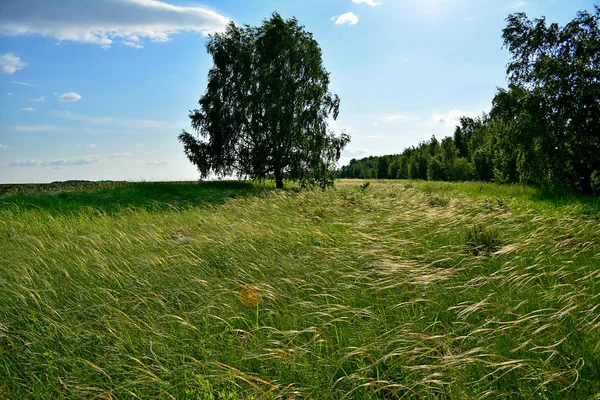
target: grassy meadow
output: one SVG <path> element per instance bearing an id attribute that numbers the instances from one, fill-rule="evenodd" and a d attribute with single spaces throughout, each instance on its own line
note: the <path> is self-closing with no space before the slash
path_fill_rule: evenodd
<path id="1" fill-rule="evenodd" d="M 339 181 L 332 190 L 274 189 L 271 185 L 239 182 L 189 183 L 120 183 L 57 187 L 4 187 L 0 196 L 0 398 L 13 399 L 275 399 L 369 399 L 373 398 L 508 399 L 600 399 L 600 200 L 521 186 L 399 181 Z"/>

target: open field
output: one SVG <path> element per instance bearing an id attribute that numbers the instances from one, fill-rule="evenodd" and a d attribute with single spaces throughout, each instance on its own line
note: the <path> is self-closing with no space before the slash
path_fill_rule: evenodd
<path id="1" fill-rule="evenodd" d="M 600 200 L 545 192 L 527 187 L 472 183 L 457 184 L 399 181 L 340 181 L 332 191 L 276 190 L 269 186 L 232 182 L 197 184 L 142 183 L 46 193 L 36 191 L 0 196 L 0 398 L 21 399 L 97 398 L 102 399 L 405 398 L 483 399 L 508 398 L 544 399 L 565 398 L 600 399 Z"/>

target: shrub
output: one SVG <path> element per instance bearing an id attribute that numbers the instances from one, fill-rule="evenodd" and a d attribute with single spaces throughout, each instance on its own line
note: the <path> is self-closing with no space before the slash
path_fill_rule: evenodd
<path id="1" fill-rule="evenodd" d="M 428 203 L 430 206 L 437 207 L 444 207 L 448 205 L 450 200 L 446 197 L 437 195 L 430 195 L 428 198 Z"/>
<path id="2" fill-rule="evenodd" d="M 477 256 L 491 253 L 497 249 L 499 245 L 499 232 L 495 229 L 491 229 L 479 224 L 477 224 L 467 230 L 465 235 L 467 250 L 471 253 Z"/>

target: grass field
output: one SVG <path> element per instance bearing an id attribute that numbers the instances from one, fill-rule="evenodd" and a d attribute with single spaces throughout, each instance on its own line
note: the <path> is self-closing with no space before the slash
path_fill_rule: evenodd
<path id="1" fill-rule="evenodd" d="M 237 182 L 104 184 L 98 187 L 62 186 L 50 192 L 38 187 L 5 190 L 0 199 L 0 398 L 196 399 L 341 398 L 544 399 L 565 398 L 600 399 L 600 200 L 524 187 L 473 183 L 456 184 L 398 181 L 382 182 L 342 181 L 326 192 L 295 189 L 276 191 L 271 186 Z"/>

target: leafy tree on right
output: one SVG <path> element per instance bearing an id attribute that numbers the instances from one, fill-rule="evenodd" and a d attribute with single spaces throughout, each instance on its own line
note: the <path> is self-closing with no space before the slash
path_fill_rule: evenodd
<path id="1" fill-rule="evenodd" d="M 556 23 L 547 25 L 545 18 L 529 20 L 524 13 L 509 15 L 507 27 L 503 31 L 504 43 L 513 56 L 507 70 L 510 83 L 509 93 L 501 91 L 496 98 L 493 112 L 505 120 L 516 117 L 524 125 L 519 138 L 520 142 L 536 146 L 537 153 L 542 152 L 544 157 L 539 157 L 534 161 L 543 163 L 548 175 L 545 179 L 554 184 L 574 186 L 588 193 L 592 191 L 592 174 L 600 168 L 600 7 L 595 5 L 595 13 L 580 12 L 575 19 L 562 28 Z M 508 102 L 513 110 L 506 110 Z"/>
<path id="2" fill-rule="evenodd" d="M 545 18 L 530 19 L 523 13 L 512 14 L 507 19 L 507 26 L 503 31 L 503 41 L 512 55 L 507 70 L 509 85 L 507 89 L 500 89 L 494 98 L 490 113 L 477 118 L 462 117 L 452 138 L 443 139 L 440 144 L 436 138 L 405 150 L 402 154 L 354 160 L 339 172 L 339 177 L 368 178 L 450 180 L 471 180 L 504 182 L 518 182 L 543 186 L 570 187 L 586 193 L 600 192 L 600 6 L 595 6 L 595 12 L 579 12 L 576 18 L 563 27 L 556 24 L 547 24 Z M 384 176 L 380 173 L 387 164 L 389 168 Z"/>

